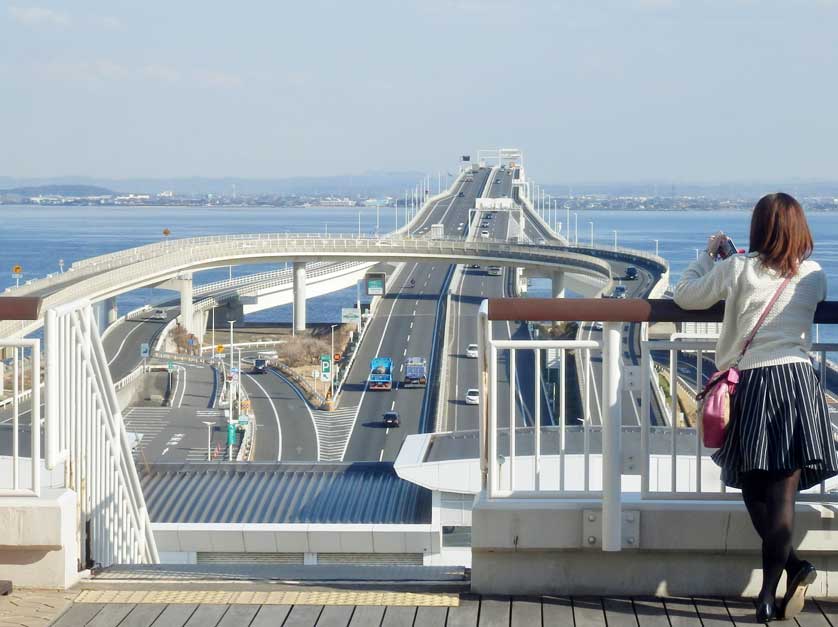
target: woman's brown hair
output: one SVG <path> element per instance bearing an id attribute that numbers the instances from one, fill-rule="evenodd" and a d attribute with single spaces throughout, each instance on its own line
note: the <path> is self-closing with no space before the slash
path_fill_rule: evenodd
<path id="1" fill-rule="evenodd" d="M 813 240 L 801 205 L 790 195 L 783 193 L 767 194 L 759 200 L 753 211 L 750 229 L 750 251 L 759 253 L 762 263 L 767 267 L 775 270 L 783 276 L 789 276 L 796 273 L 801 262 L 809 257 L 813 250 Z"/>

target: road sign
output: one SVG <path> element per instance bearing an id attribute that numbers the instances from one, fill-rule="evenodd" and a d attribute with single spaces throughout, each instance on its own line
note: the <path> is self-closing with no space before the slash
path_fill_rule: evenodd
<path id="1" fill-rule="evenodd" d="M 333 357 L 333 361 L 336 362 L 340 362 L 341 360 L 341 353 L 334 353 Z"/>
<path id="2" fill-rule="evenodd" d="M 234 422 L 229 422 L 227 429 L 227 445 L 231 445 L 235 444 L 236 438 L 236 426 Z"/>
<path id="3" fill-rule="evenodd" d="M 365 276 L 366 294 L 369 295 L 385 295 L 385 283 L 386 275 L 383 273 L 372 273 Z"/>
<path id="4" fill-rule="evenodd" d="M 249 412 L 251 408 L 251 401 L 248 399 L 243 399 L 241 402 L 241 410 L 244 411 Z"/>
<path id="5" fill-rule="evenodd" d="M 175 366 L 173 362 L 174 361 L 168 361 L 167 364 L 167 369 L 170 373 L 174 371 L 175 370 Z"/>
<path id="6" fill-rule="evenodd" d="M 14 265 L 12 269 L 13 276 L 14 275 L 19 275 L 21 274 L 23 270 L 21 265 Z"/>
<path id="7" fill-rule="evenodd" d="M 187 339 L 187 343 L 189 346 L 193 346 L 195 343 L 195 342 L 194 338 L 191 338 L 191 337 Z"/>
<path id="8" fill-rule="evenodd" d="M 361 317 L 358 308 L 341 308 L 341 323 L 358 323 Z"/>
<path id="9" fill-rule="evenodd" d="M 148 358 L 150 355 L 150 347 L 148 343 L 142 343 L 140 349 L 140 354 L 141 358 Z"/>
<path id="10" fill-rule="evenodd" d="M 239 373 L 239 368 L 237 367 L 233 367 L 232 366 L 231 371 L 234 375 Z"/>
<path id="11" fill-rule="evenodd" d="M 216 353 L 223 353 L 224 351 L 224 346 L 220 344 L 215 346 Z"/>
<path id="12" fill-rule="evenodd" d="M 320 375 L 321 381 L 328 382 L 331 378 L 331 355 L 321 355 L 320 358 L 321 366 L 320 371 L 321 369 Z"/>

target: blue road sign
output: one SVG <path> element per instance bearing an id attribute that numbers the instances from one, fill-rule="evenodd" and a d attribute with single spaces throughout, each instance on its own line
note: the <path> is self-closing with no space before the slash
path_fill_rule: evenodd
<path id="1" fill-rule="evenodd" d="M 142 343 L 140 349 L 140 355 L 142 358 L 146 358 L 150 356 L 150 347 L 148 343 Z"/>

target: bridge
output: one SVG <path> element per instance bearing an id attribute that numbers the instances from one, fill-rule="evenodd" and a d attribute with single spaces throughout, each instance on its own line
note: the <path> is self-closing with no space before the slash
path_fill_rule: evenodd
<path id="1" fill-rule="evenodd" d="M 429 566 L 454 559 L 473 565 L 476 591 L 498 591 L 494 572 L 516 572 L 516 591 L 527 594 L 553 590 L 542 565 L 556 549 L 607 567 L 608 554 L 580 546 L 581 537 L 545 538 L 532 531 L 561 511 L 563 529 L 584 529 L 593 547 L 618 552 L 633 546 L 650 551 L 671 548 L 671 538 L 648 536 L 668 516 L 687 526 L 696 513 L 683 503 L 673 509 L 657 504 L 661 498 L 693 499 L 711 526 L 738 513 L 728 504 L 709 513 L 707 502 L 719 500 L 693 427 L 679 423 L 676 407 L 658 402 L 651 353 L 659 350 L 692 351 L 699 345 L 648 339 L 647 325 L 662 318 L 637 319 L 622 313 L 620 301 L 600 301 L 603 329 L 581 315 L 522 298 L 527 278 L 548 277 L 552 284 L 550 302 L 571 302 L 568 292 L 592 296 L 603 293 L 634 264 L 640 277 L 629 285 L 630 296 L 653 297 L 666 286 L 667 264 L 655 256 L 625 249 L 572 246 L 558 234 L 555 216 L 544 210 L 523 171 L 523 156 L 498 153 L 497 162 L 463 171 L 449 190 L 427 200 L 410 225 L 387 237 L 262 234 L 173 240 L 78 262 L 66 274 L 37 281 L 12 292 L 43 297 L 43 311 L 0 322 L 19 370 L 39 371 L 40 340 L 22 338 L 47 322 L 46 384 L 16 393 L 0 419 L 16 438 L 2 461 L 14 484 L 0 494 L 0 507 L 39 503 L 76 531 L 76 541 L 47 540 L 42 559 L 66 565 L 50 571 L 52 586 L 77 579 L 74 563 L 82 554 L 103 565 L 177 560 L 244 559 L 266 552 L 284 560 L 323 564 L 343 553 L 360 564 L 385 559 Z M 207 361 L 174 357 L 174 408 L 124 406 L 113 379 L 152 377 L 138 370 L 138 343 L 151 343 L 177 317 L 200 333 L 208 311 L 231 298 L 253 308 L 294 302 L 294 328 L 305 329 L 305 299 L 353 283 L 376 263 L 396 264 L 384 296 L 376 297 L 352 362 L 342 378 L 336 411 L 315 409 L 300 395 L 297 385 L 279 372 L 243 380 L 260 422 L 255 463 L 219 465 L 181 454 L 189 437 L 206 438 L 204 423 L 224 424 L 220 374 Z M 180 299 L 166 305 L 166 320 L 126 318 L 99 336 L 93 302 L 107 303 L 119 294 L 149 284 L 180 290 Z M 381 393 L 367 390 L 368 362 L 376 355 L 391 355 L 399 372 L 406 356 L 425 356 L 430 366 L 432 386 Z M 290 264 L 288 268 L 206 285 L 193 285 L 193 275 L 209 268 L 259 263 Z M 580 320 L 576 335 L 555 340 L 536 336 L 528 322 Z M 141 459 L 128 445 L 126 425 L 146 430 L 150 443 Z M 520 548 L 512 535 L 523 537 L 535 577 L 518 558 L 494 555 Z M 559 368 L 544 382 L 543 351 L 555 351 Z M 401 428 L 384 428 L 379 417 L 386 410 L 400 411 Z M 649 579 L 612 583 L 614 591 L 648 589 Z M 480 405 L 462 403 L 465 388 L 479 388 Z M 22 532 L 12 540 L 33 547 L 34 538 Z M 703 547 L 688 545 L 683 550 L 701 559 Z M 503 267 L 500 277 L 485 273 L 489 264 Z M 510 526 L 509 515 L 523 520 L 527 529 Z M 729 546 L 748 547 L 747 541 L 728 537 Z M 465 353 L 472 343 L 480 347 L 476 360 Z M 465 539 L 468 557 L 455 545 Z M 442 223 L 442 236 L 429 229 Z M 689 319 L 680 311 L 670 319 Z"/>

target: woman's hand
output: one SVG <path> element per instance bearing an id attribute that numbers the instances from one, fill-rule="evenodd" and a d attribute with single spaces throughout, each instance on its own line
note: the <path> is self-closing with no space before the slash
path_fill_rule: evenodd
<path id="1" fill-rule="evenodd" d="M 725 240 L 726 236 L 723 232 L 719 231 L 709 237 L 708 241 L 706 251 L 709 256 L 714 259 L 717 257 L 718 250 L 721 245 Z"/>

